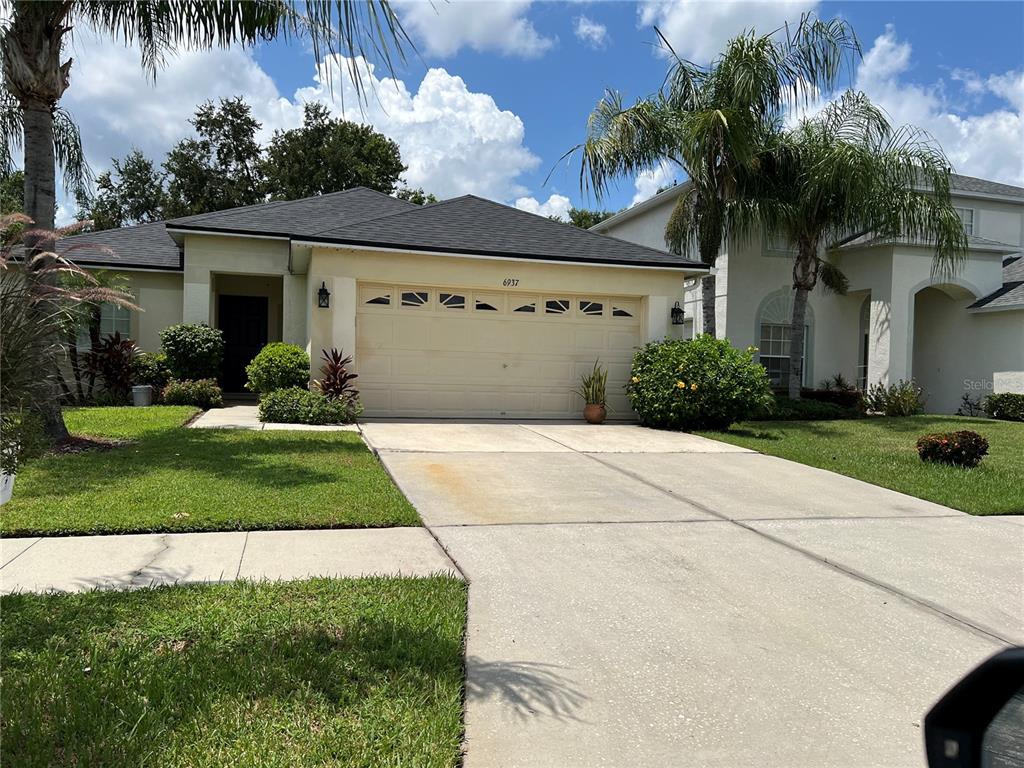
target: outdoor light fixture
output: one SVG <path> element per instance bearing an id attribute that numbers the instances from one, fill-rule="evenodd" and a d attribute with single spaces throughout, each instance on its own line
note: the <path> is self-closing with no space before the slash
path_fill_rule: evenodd
<path id="1" fill-rule="evenodd" d="M 684 311 L 680 306 L 679 302 L 677 300 L 671 310 L 671 321 L 673 325 L 680 325 L 684 324 Z"/>
<path id="2" fill-rule="evenodd" d="M 326 286 L 325 282 L 322 282 L 321 288 L 319 289 L 317 294 L 318 298 L 318 308 L 329 308 L 330 293 Z"/>

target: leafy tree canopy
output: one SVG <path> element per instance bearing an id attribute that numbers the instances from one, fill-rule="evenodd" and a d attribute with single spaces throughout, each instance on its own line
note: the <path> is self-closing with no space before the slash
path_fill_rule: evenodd
<path id="1" fill-rule="evenodd" d="M 112 169 L 99 174 L 96 181 L 97 193 L 94 197 L 79 196 L 78 219 L 92 219 L 92 228 L 96 231 L 155 221 L 162 219 L 166 195 L 164 188 L 164 175 L 139 149 L 134 149 L 122 160 L 112 159 Z"/>
<path id="2" fill-rule="evenodd" d="M 581 229 L 587 229 L 614 215 L 615 212 L 607 210 L 594 210 L 571 207 L 569 210 L 569 223 Z"/>
<path id="3" fill-rule="evenodd" d="M 396 198 L 407 201 L 418 205 L 422 205 L 439 202 L 439 198 L 431 193 L 425 193 L 422 188 L 415 188 L 403 187 L 396 192 Z"/>
<path id="4" fill-rule="evenodd" d="M 23 212 L 24 204 L 24 173 L 18 169 L 0 176 L 0 215 Z"/>
<path id="5" fill-rule="evenodd" d="M 326 105 L 315 102 L 304 105 L 304 124 L 299 128 L 276 132 L 269 145 L 262 166 L 266 186 L 273 199 L 296 199 L 363 186 L 388 194 L 394 193 L 400 175 L 406 168 L 402 162 L 398 144 L 368 126 L 340 119 L 332 119 Z"/>
<path id="6" fill-rule="evenodd" d="M 170 218 L 254 204 L 264 201 L 266 187 L 262 169 L 262 150 L 256 139 L 256 133 L 262 126 L 252 115 L 250 106 L 240 97 L 221 99 L 219 103 L 207 102 L 199 106 L 191 122 L 198 136 L 182 140 L 168 154 L 164 167 L 168 180 L 165 216 Z"/>

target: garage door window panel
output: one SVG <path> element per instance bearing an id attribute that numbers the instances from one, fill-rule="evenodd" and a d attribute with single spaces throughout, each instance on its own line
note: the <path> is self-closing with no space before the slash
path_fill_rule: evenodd
<path id="1" fill-rule="evenodd" d="M 406 290 L 401 292 L 401 307 L 417 309 L 422 308 L 429 308 L 430 300 L 430 292 L 425 290 Z"/>
<path id="2" fill-rule="evenodd" d="M 384 286 L 362 286 L 359 292 L 360 300 L 360 304 L 370 307 L 391 307 L 394 291 L 392 288 Z"/>
<path id="3" fill-rule="evenodd" d="M 532 298 L 528 300 L 513 298 L 512 303 L 514 307 L 513 312 L 517 313 L 532 314 L 536 313 L 536 309 L 538 301 L 536 299 Z"/>
<path id="4" fill-rule="evenodd" d="M 439 292 L 439 301 L 441 308 L 453 310 L 464 310 L 466 307 L 466 296 L 462 294 L 443 292 Z"/>
<path id="5" fill-rule="evenodd" d="M 583 299 L 578 302 L 579 312 L 583 315 L 589 317 L 602 317 L 604 314 L 604 302 L 591 299 Z"/>
<path id="6" fill-rule="evenodd" d="M 474 309 L 479 312 L 495 313 L 503 311 L 505 298 L 504 296 L 492 294 L 476 294 L 474 297 Z"/>
<path id="7" fill-rule="evenodd" d="M 562 315 L 567 314 L 570 310 L 571 304 L 569 299 L 555 298 L 550 298 L 545 301 L 545 314 L 552 315 Z"/>

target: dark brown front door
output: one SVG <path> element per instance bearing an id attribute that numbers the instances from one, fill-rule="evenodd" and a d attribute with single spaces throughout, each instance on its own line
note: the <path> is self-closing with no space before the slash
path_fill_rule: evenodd
<path id="1" fill-rule="evenodd" d="M 268 297 L 220 295 L 218 306 L 218 323 L 224 337 L 225 351 L 221 377 L 221 387 L 226 392 L 243 392 L 246 379 L 245 368 L 268 341 Z"/>

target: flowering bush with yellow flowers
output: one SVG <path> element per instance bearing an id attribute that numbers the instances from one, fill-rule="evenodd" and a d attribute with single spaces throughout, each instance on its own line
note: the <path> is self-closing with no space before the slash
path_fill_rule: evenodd
<path id="1" fill-rule="evenodd" d="M 773 401 L 772 392 L 765 369 L 753 359 L 753 349 L 738 350 L 726 341 L 706 336 L 700 336 L 692 340 L 667 340 L 647 344 L 635 353 L 629 382 L 626 386 L 627 395 L 642 424 L 649 427 L 684 430 L 707 429 L 725 429 L 735 422 L 744 420 L 769 407 Z"/>

